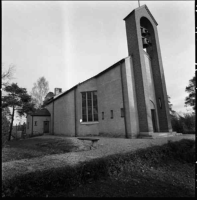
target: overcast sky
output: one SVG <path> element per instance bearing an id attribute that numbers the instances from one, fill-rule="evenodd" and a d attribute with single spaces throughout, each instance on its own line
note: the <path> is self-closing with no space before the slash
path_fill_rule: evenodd
<path id="1" fill-rule="evenodd" d="M 49 83 L 50 91 L 54 92 L 54 87 L 59 87 L 64 91 L 81 82 L 95 75 L 114 64 L 121 59 L 128 56 L 125 25 L 124 18 L 134 9 L 138 7 L 138 1 L 86 1 L 77 2 L 57 1 L 11 1 L 2 1 L 2 62 L 6 67 L 13 63 L 16 67 L 15 78 L 12 82 L 17 82 L 20 87 L 25 87 L 29 93 L 39 77 L 44 76 Z M 140 1 L 140 5 L 146 4 L 157 22 L 160 45 L 168 95 L 171 97 L 171 102 L 175 111 L 187 112 L 184 106 L 184 100 L 187 95 L 185 88 L 188 84 L 190 79 L 194 76 L 195 70 L 194 65 L 195 61 L 194 10 L 194 1 Z"/>

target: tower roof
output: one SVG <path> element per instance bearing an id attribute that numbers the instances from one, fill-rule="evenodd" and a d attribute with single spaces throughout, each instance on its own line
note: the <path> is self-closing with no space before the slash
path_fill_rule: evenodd
<path id="1" fill-rule="evenodd" d="M 154 22 L 157 27 L 158 24 L 155 19 L 146 5 L 143 5 L 135 9 L 124 18 L 123 20 L 127 20 L 125 19 L 127 18 L 135 12 L 141 9 L 144 9 L 145 8 L 150 16 Z"/>

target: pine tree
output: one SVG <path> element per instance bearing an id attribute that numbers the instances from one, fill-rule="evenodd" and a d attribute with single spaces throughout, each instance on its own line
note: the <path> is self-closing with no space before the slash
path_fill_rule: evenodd
<path id="1" fill-rule="evenodd" d="M 11 118 L 10 128 L 9 132 L 8 141 L 11 139 L 11 135 L 14 118 L 15 112 L 16 111 L 18 112 L 19 116 L 22 116 L 26 114 L 30 111 L 34 111 L 34 103 L 32 103 L 32 99 L 30 95 L 28 95 L 26 90 L 25 88 L 21 88 L 16 84 L 18 83 L 13 83 L 10 85 L 4 87 L 6 88 L 2 89 L 6 92 L 6 95 L 2 97 L 2 108 L 8 108 L 8 107 L 12 109 Z"/>
<path id="2" fill-rule="evenodd" d="M 189 80 L 189 84 L 186 88 L 185 91 L 188 93 L 190 94 L 185 98 L 185 106 L 191 106 L 195 112 L 195 93 L 196 81 L 196 77 L 194 76 L 193 78 Z"/>

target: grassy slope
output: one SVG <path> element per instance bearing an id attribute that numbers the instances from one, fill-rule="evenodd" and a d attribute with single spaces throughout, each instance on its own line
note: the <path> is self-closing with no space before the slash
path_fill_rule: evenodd
<path id="1" fill-rule="evenodd" d="M 70 197 L 74 196 L 79 197 L 195 197 L 195 171 L 194 166 L 189 165 L 178 162 L 172 162 L 167 165 L 162 167 L 161 166 L 157 168 L 153 167 L 145 167 L 141 164 L 136 164 L 132 170 L 126 169 L 123 171 L 121 175 L 115 175 L 109 178 L 96 181 L 89 181 L 89 183 L 85 184 L 73 189 L 68 192 L 48 193 L 48 196 L 63 197 Z"/>
<path id="2" fill-rule="evenodd" d="M 77 187 L 73 188 L 68 192 L 47 193 L 48 196 L 63 197 L 136 197 L 195 197 L 195 147 L 194 141 L 188 140 L 182 140 L 181 142 L 169 143 L 160 147 L 153 147 L 143 150 L 138 151 L 132 162 L 126 163 L 120 172 L 115 171 L 110 177 L 94 181 L 90 179 L 87 184 L 82 184 Z"/>
<path id="3" fill-rule="evenodd" d="M 14 160 L 28 159 L 37 157 L 41 157 L 47 155 L 58 154 L 70 152 L 77 150 L 78 146 L 72 142 L 69 138 L 59 139 L 61 138 L 51 139 L 44 139 L 37 137 L 39 138 L 34 138 L 23 140 L 18 141 L 14 140 L 7 143 L 6 147 L 2 149 L 2 162 L 8 162 Z"/>
<path id="4" fill-rule="evenodd" d="M 30 174 L 12 181 L 6 185 L 5 182 L 3 188 L 4 196 L 54 196 L 126 196 L 194 196 L 194 187 L 195 183 L 194 179 L 195 145 L 194 141 L 190 140 L 182 140 L 178 142 L 171 142 L 162 146 L 156 146 L 141 150 L 134 153 L 111 156 L 107 158 L 94 160 L 90 162 L 86 163 L 85 167 L 78 166 L 76 170 L 74 168 L 50 170 L 45 173 L 42 172 L 38 173 L 38 172 Z"/>

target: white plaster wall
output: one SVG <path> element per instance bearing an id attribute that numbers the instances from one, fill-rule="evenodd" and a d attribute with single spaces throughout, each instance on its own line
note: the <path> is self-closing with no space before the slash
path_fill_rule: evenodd
<path id="1" fill-rule="evenodd" d="M 32 116 L 33 118 L 33 134 L 37 134 L 44 133 L 44 121 L 49 121 L 49 127 L 50 125 L 50 116 L 34 116 L 28 115 L 27 118 L 27 124 L 29 121 L 29 128 L 26 129 L 26 133 L 29 135 L 31 135 L 32 133 Z M 35 126 L 35 121 L 37 121 L 37 126 Z"/>
<path id="2" fill-rule="evenodd" d="M 154 108 L 156 113 L 156 118 L 157 128 L 159 128 L 159 124 L 157 108 L 156 104 L 155 91 L 153 77 L 151 65 L 151 61 L 148 55 L 144 52 L 145 67 L 147 76 L 147 82 L 149 90 L 148 89 L 149 101 L 150 99 L 149 104 L 149 109 L 150 109 Z M 148 116 L 150 120 L 149 119 L 149 123 L 151 123 L 149 126 L 151 127 L 153 126 L 152 123 L 152 118 L 151 114 L 151 112 Z"/>
<path id="3" fill-rule="evenodd" d="M 49 123 L 49 133 L 52 134 L 53 134 L 53 126 L 52 128 L 53 124 L 53 103 L 51 103 L 45 106 L 45 107 L 49 112 L 51 114 L 50 119 L 51 123 Z"/>
<path id="4" fill-rule="evenodd" d="M 49 125 L 50 123 L 50 117 L 48 116 L 33 116 L 33 134 L 37 134 L 44 133 L 44 121 L 49 121 Z M 37 121 L 37 126 L 35 126 L 35 121 Z"/>
<path id="5" fill-rule="evenodd" d="M 63 134 L 67 136 L 75 136 L 75 122 L 74 103 L 74 90 L 71 90 L 71 91 L 54 101 L 54 134 Z"/>
<path id="6" fill-rule="evenodd" d="M 118 65 L 101 75 L 97 78 L 98 98 L 99 121 L 99 133 L 106 135 L 117 137 L 125 137 L 125 129 L 124 118 L 121 117 L 121 108 L 123 108 L 123 104 L 122 91 L 121 81 L 120 66 Z M 114 119 L 111 119 L 111 110 L 113 110 Z M 102 112 L 104 112 L 104 120 L 102 120 Z"/>
<path id="7" fill-rule="evenodd" d="M 133 58 L 129 57 L 125 59 L 125 61 L 122 66 L 122 70 L 124 94 L 125 109 L 126 123 L 128 135 L 129 139 L 131 137 L 136 137 L 139 133 L 139 128 L 138 117 L 137 106 L 135 88 L 135 84 L 132 59 Z"/>

